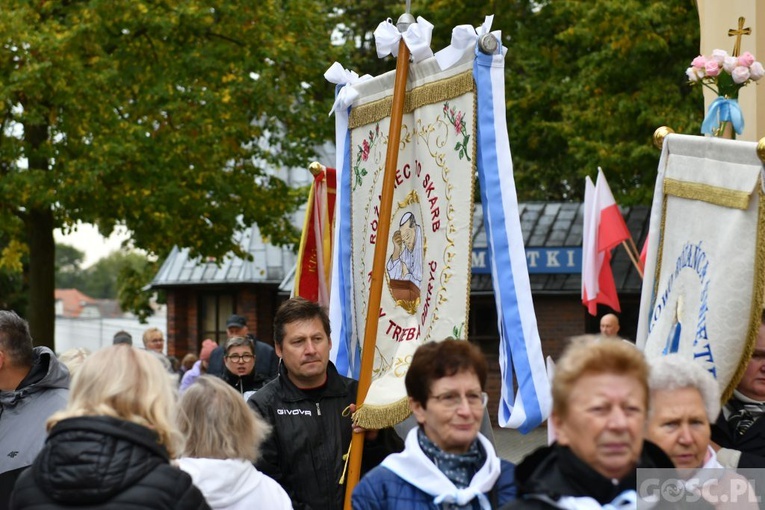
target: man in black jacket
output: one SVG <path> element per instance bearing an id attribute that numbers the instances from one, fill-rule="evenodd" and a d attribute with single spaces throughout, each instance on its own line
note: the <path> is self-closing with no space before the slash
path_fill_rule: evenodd
<path id="1" fill-rule="evenodd" d="M 351 441 L 352 425 L 349 413 L 343 413 L 356 399 L 357 382 L 340 375 L 329 359 L 331 345 L 329 320 L 326 311 L 316 303 L 297 297 L 284 302 L 277 312 L 274 321 L 274 334 L 276 353 L 282 360 L 278 377 L 266 385 L 250 398 L 248 403 L 273 426 L 273 432 L 262 446 L 262 455 L 257 464 L 258 469 L 277 481 L 291 497 L 295 510 L 341 510 L 346 486 L 339 484 L 344 465 L 343 455 L 347 453 Z M 368 438 L 374 435 L 375 439 L 365 444 L 362 471 L 378 464 L 387 454 L 403 446 L 400 442 L 389 448 L 383 443 L 396 440 L 390 428 L 378 434 L 368 434 Z"/>
<path id="2" fill-rule="evenodd" d="M 716 422 L 712 427 L 712 441 L 722 448 L 717 452 L 719 462 L 726 467 L 737 468 L 765 468 L 765 421 L 762 417 L 765 412 L 765 311 L 762 316 L 754 351 L 742 377 L 732 397 L 723 408 Z"/>

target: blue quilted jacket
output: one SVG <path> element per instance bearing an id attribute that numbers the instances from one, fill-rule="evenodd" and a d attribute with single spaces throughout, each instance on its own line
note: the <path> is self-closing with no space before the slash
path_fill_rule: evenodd
<path id="1" fill-rule="evenodd" d="M 379 465 L 363 477 L 354 490 L 352 497 L 352 510 L 449 510 L 450 504 L 435 505 L 431 496 L 405 481 L 388 469 Z M 516 488 L 514 480 L 514 465 L 507 461 L 501 459 L 501 473 L 495 485 L 496 503 L 500 506 L 515 499 L 516 495 Z M 479 508 L 477 500 L 474 500 L 474 508 Z M 490 494 L 486 494 L 490 502 L 493 499 Z"/>

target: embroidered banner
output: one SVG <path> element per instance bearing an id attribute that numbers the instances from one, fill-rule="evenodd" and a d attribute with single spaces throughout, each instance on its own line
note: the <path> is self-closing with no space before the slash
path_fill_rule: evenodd
<path id="1" fill-rule="evenodd" d="M 642 291 L 637 343 L 649 359 L 674 352 L 683 353 L 716 376 L 725 400 L 730 397 L 751 355 L 760 321 L 765 285 L 765 206 L 762 182 L 763 164 L 756 156 L 756 143 L 675 134 L 665 137 L 653 202 L 644 284 Z"/>
<path id="2" fill-rule="evenodd" d="M 359 424 L 366 427 L 388 426 L 403 420 L 410 413 L 403 379 L 414 352 L 424 341 L 439 341 L 449 337 L 465 339 L 468 313 L 473 196 L 476 150 L 475 146 L 476 108 L 471 62 L 441 72 L 433 58 L 411 66 L 395 180 L 395 188 L 379 321 L 372 383 L 363 407 L 358 414 Z M 377 239 L 379 210 L 388 134 L 394 74 L 388 73 L 356 86 L 360 96 L 354 103 L 349 117 L 350 139 L 351 266 L 353 278 L 353 309 L 352 344 L 363 342 L 374 250 Z"/>

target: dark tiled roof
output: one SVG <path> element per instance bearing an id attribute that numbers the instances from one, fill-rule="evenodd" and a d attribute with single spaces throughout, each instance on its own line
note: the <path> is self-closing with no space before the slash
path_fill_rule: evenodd
<path id="1" fill-rule="evenodd" d="M 525 248 L 562 247 L 581 247 L 583 231 L 583 204 L 579 203 L 523 203 L 519 204 L 519 212 Z M 581 292 L 581 274 L 530 274 L 530 282 L 533 293 L 570 293 L 577 294 Z M 640 293 L 642 281 L 623 247 L 619 246 L 613 251 L 612 266 L 617 290 L 621 293 Z M 639 251 L 647 235 L 650 218 L 650 208 L 646 205 L 620 208 Z M 487 246 L 481 207 L 477 203 L 474 215 L 474 248 L 483 248 Z M 471 286 L 472 292 L 492 292 L 491 275 L 473 275 Z"/>

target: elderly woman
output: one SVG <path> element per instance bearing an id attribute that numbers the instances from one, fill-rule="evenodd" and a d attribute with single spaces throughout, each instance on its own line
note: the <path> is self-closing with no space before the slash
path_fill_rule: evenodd
<path id="1" fill-rule="evenodd" d="M 277 482 L 258 471 L 252 464 L 257 460 L 260 446 L 271 427 L 252 411 L 237 392 L 223 381 L 213 376 L 203 375 L 185 391 L 180 401 L 179 428 L 187 439 L 182 458 L 178 460 L 179 467 L 189 473 L 213 510 L 245 510 L 257 507 L 279 510 L 292 508 L 290 498 Z"/>
<path id="2" fill-rule="evenodd" d="M 519 499 L 504 508 L 511 509 L 580 508 L 599 508 L 605 505 L 636 504 L 636 467 L 672 468 L 672 464 L 659 448 L 643 439 L 648 400 L 648 366 L 641 352 L 631 345 L 620 340 L 601 340 L 581 339 L 570 344 L 557 364 L 552 384 L 553 406 L 551 420 L 557 435 L 557 442 L 532 453 L 516 468 L 516 481 L 519 486 Z"/>
<path id="3" fill-rule="evenodd" d="M 17 509 L 33 508 L 60 509 L 85 506 L 90 509 L 125 508 L 170 509 L 209 509 L 200 491 L 193 484 L 190 476 L 170 464 L 170 458 L 178 453 L 181 437 L 174 425 L 175 403 L 174 383 L 160 361 L 150 353 L 124 345 L 115 345 L 95 352 L 85 359 L 73 378 L 67 407 L 48 420 L 49 437 L 43 449 L 30 468 L 21 475 L 15 486 L 10 507 Z"/>
<path id="4" fill-rule="evenodd" d="M 479 433 L 487 398 L 484 392 L 487 375 L 487 364 L 479 349 L 465 341 L 447 340 L 441 342 L 426 343 L 418 348 L 413 357 L 405 379 L 410 407 L 419 425 L 407 434 L 404 452 L 391 455 L 362 479 L 353 492 L 352 501 L 354 510 L 376 509 L 383 510 L 426 508 L 442 509 L 490 509 L 513 499 L 515 492 L 513 481 L 513 465 L 498 458 L 489 440 Z"/>
<path id="5" fill-rule="evenodd" d="M 717 417 L 721 408 L 719 386 L 713 376 L 699 365 L 677 354 L 671 354 L 653 361 L 649 381 L 651 403 L 647 426 L 647 438 L 657 444 L 671 459 L 683 478 L 686 491 L 693 491 L 714 503 L 716 508 L 758 508 L 756 496 L 746 480 L 735 473 L 718 471 L 724 467 L 717 461 L 715 450 L 710 446 L 711 424 Z M 699 471 L 700 467 L 711 470 Z M 742 490 L 745 486 L 748 492 Z"/>
<path id="6" fill-rule="evenodd" d="M 710 445 L 710 423 L 715 420 L 721 408 L 718 384 L 710 373 L 691 360 L 683 359 L 678 353 L 659 358 L 652 363 L 649 381 L 651 396 L 651 403 L 647 426 L 647 438 L 659 446 L 670 458 L 676 467 L 681 469 L 716 468 L 724 467 L 716 460 L 715 452 Z"/>

